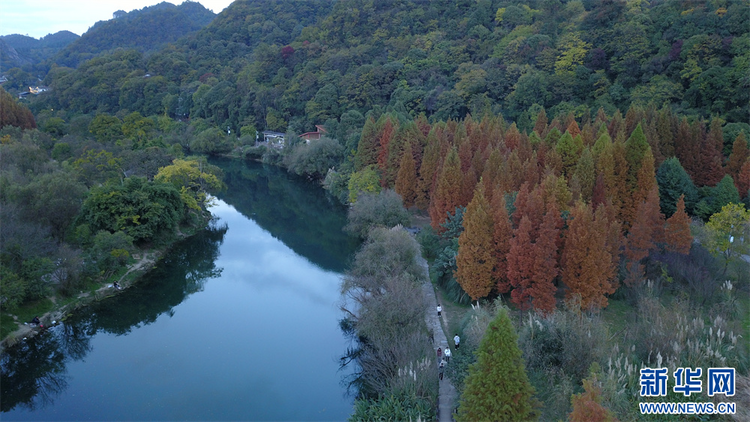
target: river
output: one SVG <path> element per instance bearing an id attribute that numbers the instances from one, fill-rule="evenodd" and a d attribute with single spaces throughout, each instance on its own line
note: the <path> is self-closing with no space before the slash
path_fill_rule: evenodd
<path id="1" fill-rule="evenodd" d="M 44 334 L 9 350 L 1 357 L 1 420 L 344 420 L 351 413 L 353 399 L 347 395 L 338 361 L 349 344 L 338 327 L 341 273 L 358 245 L 356 240 L 341 233 L 347 211 L 314 184 L 273 167 L 228 160 L 214 160 L 225 172 L 228 189 L 220 193 L 212 212 L 217 218 L 211 228 L 176 244 L 155 267 L 134 286 L 117 295 L 79 311 Z"/>

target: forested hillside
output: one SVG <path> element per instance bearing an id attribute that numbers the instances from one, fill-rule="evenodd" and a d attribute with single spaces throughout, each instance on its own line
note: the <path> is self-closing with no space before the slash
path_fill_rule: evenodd
<path id="1" fill-rule="evenodd" d="M 386 216 L 382 209 L 404 207 L 431 220 L 418 237 L 445 299 L 465 305 L 501 298 L 514 309 L 498 313 L 505 337 L 516 339 L 505 318 L 514 318 L 519 344 L 546 421 L 566 418 L 574 407 L 594 404 L 624 420 L 637 420 L 637 369 L 663 357 L 667 367 L 733 367 L 747 383 L 748 347 L 735 334 L 749 335 L 748 313 L 750 208 L 750 0 L 512 0 L 388 0 L 354 1 L 241 0 L 233 3 L 204 28 L 161 48 L 142 39 L 139 49 L 118 48 L 108 52 L 84 35 L 53 63 L 44 81 L 51 90 L 18 102 L 4 93 L 2 103 L 13 110 L 0 127 L 0 198 L 4 304 L 12 291 L 15 305 L 38 298 L 53 285 L 44 272 L 65 265 L 81 269 L 74 285 L 102 278 L 111 262 L 121 266 L 135 246 L 146 246 L 196 220 L 204 208 L 206 186 L 220 186 L 215 170 L 190 153 L 230 155 L 276 164 L 320 182 L 335 197 L 368 215 Z M 432 386 L 404 391 L 388 388 L 360 391 L 357 412 L 395 418 L 387 406 L 411 402 L 434 405 Z M 481 307 L 453 326 L 470 333 L 451 374 L 461 391 L 470 364 L 484 332 L 495 315 Z M 284 146 L 255 143 L 259 130 L 287 132 Z M 92 28 L 91 39 L 108 25 L 152 24 L 138 14 Z M 17 87 L 28 73 L 11 68 L 5 87 Z M 306 142 L 294 135 L 312 130 L 323 124 L 323 138 Z M 482 396 L 481 381 L 471 380 L 469 394 Z M 136 209 L 136 198 L 144 198 L 145 209 Z M 471 397 L 461 405 L 470 416 Z M 394 381 L 401 375 L 389 366 Z"/>
<path id="2" fill-rule="evenodd" d="M 138 10 L 134 10 L 128 13 L 121 11 L 115 13 L 115 18 L 107 21 L 99 21 L 77 40 L 54 57 L 51 62 L 59 66 L 76 67 L 79 63 L 103 53 L 119 48 L 134 49 L 143 52 L 150 52 L 159 49 L 176 40 L 209 24 L 216 15 L 196 2 L 187 1 L 178 6 L 165 2 Z"/>
<path id="3" fill-rule="evenodd" d="M 543 106 L 551 116 L 572 111 L 580 118 L 586 109 L 625 112 L 630 105 L 669 105 L 674 111 L 690 116 L 717 116 L 729 122 L 745 121 L 748 114 L 748 22 L 750 10 L 746 0 L 693 2 L 661 1 L 648 2 L 598 1 L 345 1 L 329 2 L 280 0 L 264 2 L 236 1 L 205 29 L 181 41 L 178 46 L 127 64 L 126 68 L 106 82 L 107 95 L 115 98 L 132 87 L 133 78 L 148 74 L 165 78 L 162 84 L 147 91 L 150 97 L 169 97 L 164 107 L 170 116 L 208 118 L 214 125 L 235 129 L 251 124 L 260 129 L 305 132 L 313 125 L 340 119 L 344 112 L 364 113 L 375 106 L 404 107 L 413 117 L 421 113 L 440 120 L 490 112 L 518 122 L 519 129 L 529 129 L 531 120 Z M 46 81 L 56 89 L 48 104 L 80 113 L 117 111 L 112 105 L 145 114 L 152 111 L 142 107 L 144 93 L 101 106 L 70 103 L 67 91 L 102 84 L 89 65 L 77 70 L 56 69 Z M 118 56 L 99 57 L 101 65 L 120 69 Z M 75 44 L 84 45 L 87 35 Z"/>
<path id="4" fill-rule="evenodd" d="M 3 59 L 0 63 L 0 68 L 5 69 L 9 69 L 13 67 L 19 67 L 23 64 L 38 64 L 44 61 L 65 47 L 79 38 L 79 36 L 69 31 L 60 31 L 54 34 L 50 34 L 38 40 L 28 36 L 17 34 L 8 35 L 0 37 L 6 44 L 14 49 L 18 54 L 22 58 L 23 62 L 16 63 Z"/>

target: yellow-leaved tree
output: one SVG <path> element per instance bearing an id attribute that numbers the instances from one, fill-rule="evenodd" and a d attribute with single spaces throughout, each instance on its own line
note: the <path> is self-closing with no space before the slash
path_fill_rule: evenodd
<path id="1" fill-rule="evenodd" d="M 197 159 L 177 159 L 173 160 L 173 164 L 159 169 L 157 174 L 153 179 L 158 182 L 169 183 L 175 186 L 180 192 L 181 198 L 188 208 L 196 210 L 200 210 L 205 209 L 208 201 L 207 189 L 221 189 L 223 184 L 220 178 L 221 171 L 218 167 L 210 165 L 203 160 Z"/>

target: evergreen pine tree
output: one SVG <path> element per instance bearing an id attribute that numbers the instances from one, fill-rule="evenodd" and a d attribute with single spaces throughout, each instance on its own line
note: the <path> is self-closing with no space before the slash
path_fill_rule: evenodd
<path id="1" fill-rule="evenodd" d="M 537 419 L 535 393 L 526 373 L 523 357 L 517 343 L 517 336 L 507 311 L 503 307 L 489 326 L 477 352 L 477 362 L 470 366 L 456 421 L 482 421 L 487 420 L 510 421 L 525 421 Z"/>

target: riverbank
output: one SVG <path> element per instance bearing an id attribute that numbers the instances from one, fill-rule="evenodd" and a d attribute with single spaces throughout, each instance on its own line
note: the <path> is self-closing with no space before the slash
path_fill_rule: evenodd
<path id="1" fill-rule="evenodd" d="M 157 249 L 143 250 L 133 256 L 135 262 L 128 264 L 119 272 L 100 282 L 93 283 L 85 290 L 80 291 L 77 295 L 69 297 L 53 295 L 39 301 L 34 304 L 21 306 L 12 313 L 3 313 L 3 324 L 11 323 L 16 324 L 17 328 L 3 337 L 0 343 L 0 354 L 4 353 L 6 349 L 40 334 L 47 328 L 58 324 L 66 319 L 73 312 L 94 302 L 102 300 L 120 293 L 134 284 L 145 274 L 150 271 L 171 247 L 176 243 L 192 236 L 206 228 L 212 217 L 207 214 L 202 224 L 179 231 L 171 242 Z M 28 323 L 35 315 L 40 321 L 39 326 Z M 119 290 L 114 287 L 115 281 L 119 285 Z"/>

